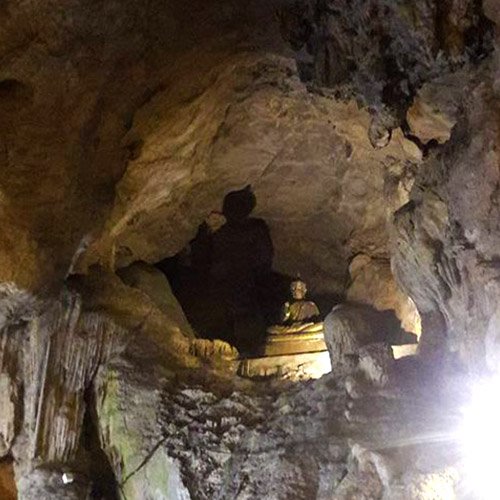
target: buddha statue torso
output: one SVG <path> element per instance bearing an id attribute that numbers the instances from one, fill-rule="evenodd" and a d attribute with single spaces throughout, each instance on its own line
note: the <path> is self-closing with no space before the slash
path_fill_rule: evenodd
<path id="1" fill-rule="evenodd" d="M 268 328 L 268 333 L 272 335 L 278 335 L 298 333 L 315 333 L 323 331 L 323 323 L 318 321 L 320 313 L 314 302 L 305 300 L 305 297 L 307 289 L 305 283 L 299 280 L 295 280 L 291 286 L 291 290 L 294 300 L 290 302 L 285 303 L 282 310 L 282 320 L 280 325 L 274 325 Z"/>

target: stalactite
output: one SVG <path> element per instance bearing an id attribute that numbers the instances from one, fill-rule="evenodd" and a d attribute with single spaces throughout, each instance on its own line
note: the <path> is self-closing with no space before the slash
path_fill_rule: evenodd
<path id="1" fill-rule="evenodd" d="M 98 314 L 82 312 L 81 298 L 76 294 L 67 291 L 62 296 L 41 319 L 40 325 L 30 335 L 31 348 L 30 353 L 34 362 L 28 366 L 25 381 L 34 387 L 38 386 L 38 401 L 28 405 L 31 410 L 36 409 L 36 415 L 29 415 L 27 421 L 38 423 L 30 434 L 31 457 L 49 461 L 66 461 L 72 458 L 77 449 L 85 410 L 84 393 L 99 365 L 108 359 L 118 338 L 123 334 L 123 330 L 115 325 L 107 318 Z M 37 378 L 29 380 L 34 373 L 39 373 Z"/>
<path id="2" fill-rule="evenodd" d="M 0 455 L 7 453 L 15 436 L 14 425 L 16 411 L 20 413 L 17 403 L 18 389 L 16 379 L 17 367 L 21 366 L 24 385 L 24 431 L 27 436 L 28 449 L 21 452 L 26 459 L 44 462 L 65 462 L 73 458 L 77 450 L 85 411 L 84 392 L 91 382 L 99 365 L 107 361 L 125 332 L 104 315 L 83 311 L 81 296 L 65 289 L 58 298 L 44 303 L 39 314 L 34 311 L 29 314 L 25 302 L 18 298 L 9 300 L 8 314 L 0 335 L 0 400 L 3 410 L 0 420 Z"/>
<path id="3" fill-rule="evenodd" d="M 23 355 L 22 348 L 25 336 L 25 327 L 33 318 L 36 313 L 39 304 L 30 294 L 19 289 L 13 283 L 1 283 L 0 288 L 0 406 L 1 410 L 0 415 L 0 458 L 8 453 L 13 443 L 16 433 L 19 429 L 20 414 L 19 401 L 21 393 L 21 384 L 19 378 L 19 369 Z"/>

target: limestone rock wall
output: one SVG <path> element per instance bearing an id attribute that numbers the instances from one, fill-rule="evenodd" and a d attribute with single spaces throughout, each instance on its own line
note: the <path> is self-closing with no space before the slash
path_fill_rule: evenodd
<path id="1" fill-rule="evenodd" d="M 121 269 L 118 274 L 121 280 L 130 287 L 135 288 L 143 292 L 166 317 L 170 319 L 173 323 L 177 324 L 183 335 L 189 337 L 193 337 L 194 333 L 180 305 L 172 291 L 171 287 L 167 279 L 163 273 L 154 267 L 141 262 L 137 262 L 126 268 Z"/>
<path id="2" fill-rule="evenodd" d="M 251 182 L 258 198 L 257 214 L 268 221 L 276 246 L 276 269 L 289 274 L 301 273 L 318 292 L 344 293 L 348 260 L 359 251 L 371 256 L 388 258 L 384 180 L 388 176 L 402 179 L 408 169 L 414 169 L 423 154 L 399 129 L 428 140 L 415 117 L 430 111 L 421 107 L 426 100 L 419 88 L 442 73 L 455 72 L 491 51 L 491 29 L 477 2 L 383 2 L 378 0 L 298 2 L 253 0 L 242 6 L 230 0 L 220 5 L 195 0 L 142 3 L 108 2 L 89 6 L 86 2 L 59 0 L 40 10 L 31 3 L 6 2 L 1 36 L 0 109 L 1 160 L 3 168 L 1 214 L 4 224 L 0 278 L 45 293 L 58 286 L 69 271 L 86 270 L 89 264 L 99 262 L 111 268 L 126 266 L 137 259 L 152 262 L 179 252 L 210 213 L 219 209 L 224 194 Z M 456 121 L 445 106 L 433 115 L 446 130 Z M 415 94 L 422 95 L 421 104 L 415 100 L 408 128 L 404 118 Z"/>
<path id="3" fill-rule="evenodd" d="M 407 331 L 420 335 L 421 331 L 421 323 L 419 314 L 412 300 L 400 290 L 392 274 L 389 260 L 381 259 L 374 259 L 362 254 L 352 260 L 349 267 L 351 282 L 347 291 L 347 300 L 357 303 L 369 304 L 379 311 L 386 311 L 393 310 L 400 321 L 403 328 Z"/>
<path id="4" fill-rule="evenodd" d="M 413 62 L 403 61 L 398 43 L 410 33 L 417 61 L 414 73 L 434 59 L 428 53 L 434 45 L 436 7 L 423 7 L 422 24 L 429 35 L 420 40 L 414 33 L 419 28 L 408 21 L 421 7 L 385 11 L 375 5 L 371 16 L 365 16 L 368 2 L 329 7 L 318 2 L 318 20 L 304 30 L 314 38 L 312 53 L 318 72 L 312 80 L 304 79 L 302 55 L 291 41 L 286 2 L 247 1 L 244 7 L 230 0 L 221 5 L 199 2 L 153 2 L 145 9 L 135 2 L 88 6 L 85 2 L 59 0 L 41 11 L 30 4 L 6 3 L 2 39 L 3 60 L 0 73 L 2 108 L 1 125 L 3 175 L 1 212 L 4 222 L 3 280 L 12 280 L 26 288 L 46 291 L 58 285 L 67 273 L 97 261 L 114 268 L 139 260 L 156 261 L 183 248 L 210 212 L 219 209 L 224 193 L 253 183 L 259 201 L 257 214 L 268 220 L 275 241 L 277 269 L 294 275 L 298 270 L 320 291 L 344 292 L 347 260 L 357 252 L 388 257 L 383 198 L 384 174 L 419 162 L 420 150 L 404 138 L 396 123 L 391 125 L 393 138 L 383 151 L 374 151 L 367 136 L 379 127 L 367 110 L 361 112 L 356 105 L 379 100 L 366 97 L 369 88 L 380 92 L 388 71 L 379 71 L 392 60 L 407 69 Z M 367 53 L 382 50 L 373 67 L 362 66 L 354 94 L 326 90 L 319 87 L 336 85 L 336 78 L 325 77 L 325 64 L 334 56 L 356 61 L 382 18 L 388 21 Z M 467 3 L 457 17 L 474 27 L 478 23 Z M 344 43 L 353 21 L 360 30 L 355 42 Z M 337 25 L 330 8 L 346 14 Z M 386 52 L 382 47 L 389 34 L 395 36 Z M 427 69 L 410 87 L 428 78 Z M 387 88 L 404 85 L 397 77 Z M 333 37 L 343 49 L 332 51 Z"/>
<path id="5" fill-rule="evenodd" d="M 190 61 L 202 72 L 223 56 L 243 43 L 253 43 L 253 49 L 265 43 L 274 48 L 277 38 L 264 20 L 273 19 L 274 2 L 248 2 L 243 6 L 230 1 L 217 5 L 195 0 L 189 3 L 175 1 L 90 3 L 77 0 L 55 0 L 43 6 L 9 0 L 1 6 L 0 52 L 0 163 L 2 170 L 0 213 L 4 230 L 1 237 L 0 274 L 1 281 L 13 281 L 23 288 L 47 292 L 58 286 L 70 268 L 74 253 L 85 248 L 91 235 L 98 234 L 115 197 L 115 185 L 124 173 L 127 159 L 135 154 L 133 144 L 121 141 L 130 128 L 135 111 L 161 89 L 166 89 L 181 71 L 179 63 L 199 46 L 204 52 Z M 218 54 L 222 44 L 228 49 Z"/>
<path id="6" fill-rule="evenodd" d="M 490 325 L 494 318 L 499 295 L 496 276 L 498 210 L 497 206 L 498 162 L 498 106 L 494 88 L 494 75 L 489 72 L 490 64 L 485 64 L 477 72 L 468 85 L 464 87 L 459 108 L 460 119 L 452 132 L 450 140 L 432 154 L 418 173 L 411 194 L 409 203 L 396 212 L 394 219 L 393 246 L 393 266 L 400 283 L 414 300 L 422 316 L 423 340 L 433 350 L 443 348 L 456 352 L 463 361 L 478 369 L 484 367 L 487 350 L 494 358 L 496 351 L 496 328 Z"/>
<path id="7" fill-rule="evenodd" d="M 117 197 L 111 217 L 101 239 L 93 243 L 80 262 L 82 268 L 97 259 L 108 265 L 120 267 L 138 259 L 154 262 L 180 251 L 196 233 L 198 227 L 211 213 L 220 211 L 225 193 L 251 184 L 257 200 L 255 215 L 262 218 L 269 224 L 274 245 L 276 270 L 292 275 L 298 272 L 319 292 L 332 291 L 342 294 L 345 283 L 347 258 L 354 253 L 363 251 L 375 255 L 388 255 L 384 197 L 384 174 L 388 169 L 399 170 L 407 162 L 420 162 L 421 152 L 398 130 L 384 151 L 374 151 L 368 139 L 370 116 L 352 101 L 342 102 L 310 93 L 300 80 L 295 60 L 270 54 L 241 53 L 212 67 L 203 80 L 197 81 L 189 96 L 179 102 L 173 101 L 181 91 L 194 85 L 191 74 L 181 74 L 170 90 L 159 93 L 137 113 L 126 141 L 140 146 L 117 187 Z"/>
<path id="8" fill-rule="evenodd" d="M 159 365 L 150 365 L 147 370 L 132 369 L 126 361 L 122 358 L 99 371 L 96 389 L 101 440 L 115 471 L 122 497 L 128 500 L 173 498 L 182 499 L 269 498 L 343 500 L 355 498 L 431 500 L 437 498 L 459 498 L 459 484 L 462 471 L 457 460 L 457 443 L 449 436 L 454 434 L 449 418 L 442 411 L 443 400 L 451 411 L 462 403 L 455 397 L 467 389 L 461 380 L 450 386 L 444 377 L 429 390 L 429 380 L 436 376 L 428 366 L 418 367 L 412 379 L 404 377 L 409 386 L 398 386 L 399 372 L 382 390 L 369 385 L 358 391 L 346 390 L 348 380 L 337 375 L 329 375 L 315 381 L 294 383 L 259 384 L 218 378 L 205 372 L 179 374 L 175 379 L 158 376 L 165 370 Z M 448 443 L 442 447 L 441 438 Z"/>
<path id="9" fill-rule="evenodd" d="M 343 397 L 334 391 L 309 392 L 315 396 L 313 402 L 304 394 L 299 402 L 284 394 L 277 399 L 270 394 L 258 395 L 251 387 L 243 388 L 227 380 L 225 390 L 214 380 L 214 393 L 203 382 L 173 384 L 169 381 L 151 386 L 152 380 L 145 374 L 141 379 L 117 365 L 109 373 L 103 373 L 99 380 L 99 422 L 105 448 L 111 455 L 123 496 L 130 500 L 149 499 L 279 498 L 283 496 L 291 499 L 324 498 L 340 480 L 345 469 L 348 450 L 345 444 L 335 439 L 322 445 L 318 438 L 327 431 L 329 419 L 315 419 L 314 425 L 307 417 L 309 411 L 323 404 L 335 412 L 341 407 L 337 402 Z M 144 419 L 132 410 L 135 400 L 147 411 L 148 418 Z"/>
<path id="10" fill-rule="evenodd" d="M 372 107 L 379 125 L 390 127 L 403 120 L 414 95 L 425 82 L 491 49 L 491 27 L 481 8 L 480 4 L 471 0 L 459 1 L 435 1 L 417 2 L 406 0 L 390 3 L 377 0 L 334 1 L 312 0 L 308 2 L 294 3 L 283 10 L 282 33 L 296 50 L 302 49 L 298 56 L 304 67 L 304 76 L 325 86 L 344 88 L 344 92 L 355 92 L 368 105 Z"/>
<path id="11" fill-rule="evenodd" d="M 91 487 L 88 475 L 88 452 L 81 442 L 85 415 L 92 411 L 88 393 L 98 369 L 123 349 L 135 334 L 144 334 L 137 344 L 155 338 L 154 355 L 166 359 L 189 359 L 190 344 L 188 331 L 165 311 L 145 294 L 123 284 L 118 277 L 103 273 L 100 283 L 100 298 L 94 288 L 92 304 L 85 293 L 92 288 L 92 276 L 85 285 L 76 280 L 55 299 L 40 301 L 12 286 L 2 288 L 1 293 L 5 314 L 0 335 L 0 457 L 9 454 L 14 457 L 20 499 L 43 498 L 70 498 L 86 499 Z M 65 487 L 61 478 L 64 470 L 77 474 L 77 480 Z M 120 315 L 120 309 L 112 306 L 113 300 L 129 308 L 128 316 Z M 108 298 L 107 310 L 103 294 L 111 289 L 114 293 Z M 184 346 L 176 352 L 175 346 Z M 175 335 L 182 339 L 175 342 Z M 176 305 L 170 300 L 171 308 Z"/>
<path id="12" fill-rule="evenodd" d="M 259 202 L 256 214 L 268 220 L 276 247 L 276 269 L 293 275 L 299 270 L 317 292 L 345 292 L 348 259 L 361 252 L 371 257 L 389 258 L 386 218 L 404 202 L 423 157 L 439 142 L 449 163 L 491 161 L 473 138 L 486 143 L 494 134 L 495 65 L 493 35 L 497 12 L 491 1 L 482 6 L 477 1 L 403 1 L 390 4 L 377 0 L 292 2 L 252 0 L 244 5 L 228 0 L 221 5 L 196 0 L 140 3 L 130 1 L 91 4 L 76 0 L 56 0 L 40 9 L 33 3 L 6 2 L 2 9 L 3 23 L 0 34 L 0 160 L 2 168 L 0 218 L 3 222 L 0 261 L 0 279 L 39 293 L 55 291 L 69 272 L 85 271 L 95 261 L 113 269 L 141 259 L 152 262 L 180 251 L 228 191 L 253 184 Z M 462 214 L 452 214 L 452 221 L 474 217 L 457 193 L 443 202 Z M 451 152 L 459 136 L 471 144 L 469 153 Z M 450 179 L 450 190 L 459 193 L 461 186 Z M 488 128 L 484 136 L 475 132 L 477 128 Z M 477 189 L 487 198 L 488 186 Z"/>
<path id="13" fill-rule="evenodd" d="M 225 193 L 252 183 L 259 204 L 255 214 L 267 220 L 276 246 L 276 269 L 293 275 L 299 270 L 315 292 L 345 292 L 348 261 L 360 252 L 372 260 L 392 259 L 394 274 L 403 291 L 414 300 L 422 319 L 422 354 L 453 353 L 472 370 L 496 369 L 500 358 L 499 261 L 499 57 L 491 38 L 495 33 L 477 1 L 326 1 L 296 2 L 108 1 L 54 0 L 45 4 L 8 0 L 0 5 L 0 310 L 0 456 L 14 455 L 21 498 L 86 498 L 89 481 L 62 488 L 55 461 L 71 468 L 78 454 L 88 390 L 94 394 L 101 440 L 125 498 L 290 498 L 432 498 L 432 483 L 437 476 L 445 496 L 455 484 L 456 474 L 453 457 L 438 454 L 429 462 L 429 440 L 450 430 L 442 409 L 450 391 L 413 394 L 408 386 L 352 393 L 341 378 L 259 392 L 258 386 L 211 379 L 199 355 L 228 354 L 227 346 L 198 344 L 170 294 L 123 271 L 124 282 L 111 272 L 138 260 L 152 262 L 180 251 L 211 212 L 218 211 Z M 498 23 L 498 9 L 492 0 L 484 1 L 484 13 Z M 61 291 L 64 278 L 81 270 L 87 277 L 72 277 L 70 290 Z M 383 303 L 378 291 L 366 302 Z M 96 262 L 106 266 L 108 273 L 91 267 Z"/>

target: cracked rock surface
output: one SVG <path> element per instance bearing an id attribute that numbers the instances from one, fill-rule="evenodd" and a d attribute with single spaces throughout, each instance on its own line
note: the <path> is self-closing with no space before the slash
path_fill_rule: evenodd
<path id="1" fill-rule="evenodd" d="M 96 388 L 100 435 L 105 449 L 110 458 L 124 499 L 271 499 L 339 499 L 360 498 L 423 499 L 444 498 L 455 491 L 459 476 L 452 421 L 439 417 L 439 401 L 445 393 L 450 409 L 458 405 L 457 388 L 444 383 L 431 394 L 420 388 L 401 387 L 392 380 L 382 389 L 376 389 L 360 378 L 358 391 L 347 393 L 343 377 L 327 375 L 318 380 L 293 384 L 278 381 L 258 384 L 234 380 L 224 381 L 205 373 L 180 375 L 173 380 L 167 376 L 162 379 L 159 366 L 141 373 L 122 357 L 99 372 Z M 408 369 L 397 364 L 396 371 Z"/>

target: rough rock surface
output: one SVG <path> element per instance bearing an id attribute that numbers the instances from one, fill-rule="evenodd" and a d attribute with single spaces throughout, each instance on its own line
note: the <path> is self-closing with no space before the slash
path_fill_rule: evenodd
<path id="1" fill-rule="evenodd" d="M 480 4 L 471 0 L 414 2 L 407 0 L 389 3 L 382 0 L 344 0 L 322 1 L 313 0 L 302 3 L 292 3 L 284 8 L 282 14 L 282 32 L 296 50 L 303 49 L 298 56 L 304 67 L 304 76 L 325 86 L 341 88 L 346 86 L 356 93 L 364 102 L 372 107 L 377 115 L 389 114 L 394 124 L 403 118 L 407 107 L 416 91 L 422 84 L 438 74 L 488 52 L 491 48 L 491 30 Z M 391 126 L 390 119 L 385 125 Z"/>
<path id="2" fill-rule="evenodd" d="M 317 292 L 345 292 L 348 261 L 361 252 L 373 260 L 391 258 L 396 280 L 416 305 L 422 317 L 422 352 L 447 361 L 451 350 L 470 371 L 498 370 L 500 357 L 499 223 L 500 219 L 499 120 L 500 72 L 498 3 L 493 0 L 342 0 L 215 2 L 196 0 L 109 1 L 55 0 L 47 3 L 7 0 L 0 5 L 0 317 L 0 456 L 13 455 L 21 500 L 85 498 L 91 477 L 64 488 L 59 463 L 72 470 L 80 461 L 82 428 L 89 408 L 96 410 L 101 439 L 126 500 L 165 498 L 418 499 L 453 498 L 460 473 L 452 435 L 468 380 L 458 379 L 454 387 L 430 364 L 413 360 L 393 364 L 394 377 L 385 377 L 384 359 L 364 346 L 383 336 L 369 317 L 346 307 L 327 319 L 332 356 L 339 360 L 345 353 L 360 357 L 368 379 L 384 387 L 378 390 L 365 381 L 328 377 L 309 384 L 266 386 L 222 378 L 224 367 L 193 355 L 198 349 L 180 315 L 148 286 L 129 287 L 115 275 L 90 268 L 96 261 L 113 270 L 141 259 L 151 262 L 180 251 L 228 191 L 252 184 L 258 199 L 258 215 L 268 221 L 276 245 L 276 269 L 293 275 L 299 270 Z M 63 287 L 64 278 L 81 270 L 90 276 L 73 278 L 69 289 Z"/>
<path id="3" fill-rule="evenodd" d="M 126 500 L 151 499 L 249 499 L 258 498 L 281 499 L 402 499 L 429 500 L 439 498 L 454 498 L 459 475 L 454 441 L 446 447 L 432 445 L 438 437 L 448 441 L 451 430 L 449 421 L 438 418 L 440 397 L 450 404 L 456 394 L 444 382 L 435 385 L 433 392 L 394 386 L 384 393 L 369 385 L 358 399 L 348 397 L 342 377 L 325 376 L 317 381 L 289 384 L 281 382 L 269 385 L 218 380 L 204 373 L 185 373 L 174 380 L 157 376 L 163 371 L 159 365 L 139 372 L 123 356 L 100 371 L 96 388 L 101 439 L 117 476 L 121 493 Z M 142 415 L 132 410 L 137 404 L 142 408 Z"/>
<path id="4" fill-rule="evenodd" d="M 2 383 L 1 400 L 2 404 L 0 438 L 2 456 L 8 453 L 14 458 L 19 495 L 20 499 L 43 498 L 57 498 L 55 491 L 62 486 L 61 472 L 48 467 L 36 468 L 40 464 L 69 463 L 75 460 L 79 450 L 85 413 L 88 409 L 86 393 L 91 384 L 98 366 L 108 360 L 113 352 L 117 351 L 123 340 L 124 330 L 116 325 L 106 316 L 83 310 L 81 296 L 67 289 L 57 298 L 42 302 L 27 315 L 32 298 L 23 293 L 19 294 L 13 286 L 2 290 L 4 299 L 10 302 L 9 314 L 0 332 L 0 371 Z M 58 497 L 85 499 L 87 490 L 90 484 L 88 479 L 66 488 L 68 495 Z M 22 300 L 28 298 L 28 303 Z"/>
<path id="5" fill-rule="evenodd" d="M 88 233 L 98 232 L 115 197 L 114 186 L 123 174 L 127 158 L 134 155 L 134 145 L 121 142 L 130 127 L 135 111 L 161 89 L 169 88 L 171 81 L 176 79 L 184 62 L 196 70 L 191 79 L 192 83 L 221 58 L 246 46 L 246 50 L 257 50 L 264 45 L 273 48 L 279 40 L 279 31 L 274 23 L 264 22 L 273 18 L 274 2 L 250 1 L 245 6 L 229 1 L 217 5 L 195 0 L 189 3 L 174 1 L 155 1 L 147 5 L 133 1 L 94 3 L 76 0 L 56 0 L 43 6 L 9 0 L 1 5 L 2 25 L 0 29 L 0 159 L 3 173 L 1 187 L 2 195 L 0 211 L 3 225 L 0 270 L 2 281 L 14 281 L 22 287 L 39 290 L 49 290 L 58 285 L 69 269 L 75 252 L 88 246 Z M 180 101 L 189 96 L 189 88 L 185 86 L 183 95 L 177 95 Z M 189 58 L 197 47 L 204 49 L 196 57 Z"/>
<path id="6" fill-rule="evenodd" d="M 224 193 L 249 183 L 255 184 L 260 216 L 268 219 L 277 249 L 276 268 L 294 275 L 298 270 L 321 291 L 343 292 L 347 259 L 358 252 L 388 257 L 383 200 L 383 175 L 419 161 L 420 150 L 401 134 L 402 118 L 419 86 L 445 71 L 452 71 L 489 50 L 487 22 L 475 2 L 403 2 L 390 6 L 381 1 L 304 2 L 302 9 L 296 3 L 252 1 L 242 7 L 228 0 L 221 6 L 204 2 L 155 2 L 144 10 L 134 2 L 89 6 L 82 2 L 58 1 L 42 12 L 10 1 L 5 9 L 1 98 L 5 171 L 3 182 L 5 231 L 4 278 L 32 288 L 47 287 L 65 275 L 83 252 L 81 268 L 89 261 L 121 266 L 141 258 L 152 262 L 181 250 L 208 214 L 219 207 Z M 367 136 L 380 128 L 385 148 L 374 151 Z M 358 111 L 355 98 L 363 105 L 372 105 L 372 110 Z M 26 150 L 22 142 L 41 145 Z M 65 137 L 56 132 L 64 121 Z M 338 91 L 345 82 L 353 91 Z M 22 266 L 15 261 L 17 255 L 24 255 Z M 31 26 L 16 33 L 15 25 Z M 110 32 L 106 19 L 116 20 Z M 31 198 L 32 186 L 37 186 L 36 199 Z M 321 89 L 334 86 L 332 93 Z"/>
<path id="7" fill-rule="evenodd" d="M 464 86 L 461 98 L 461 119 L 454 128 L 450 140 L 432 154 L 418 172 L 409 202 L 395 213 L 393 231 L 393 267 L 399 282 L 414 301 L 422 317 L 423 343 L 422 347 L 429 351 L 448 350 L 455 352 L 464 363 L 476 369 L 482 369 L 486 359 L 486 348 L 493 357 L 498 350 L 495 339 L 497 329 L 492 327 L 499 297 L 497 255 L 498 240 L 497 231 L 499 213 L 497 201 L 499 177 L 498 166 L 498 114 L 492 80 L 484 77 L 488 68 L 487 64 L 479 68 L 469 84 Z M 494 338 L 486 337 L 487 330 Z"/>
<path id="8" fill-rule="evenodd" d="M 179 310 L 171 295 L 168 308 L 158 301 L 158 294 L 149 296 L 144 292 L 126 285 L 116 275 L 94 269 L 88 277 L 75 279 L 57 298 L 37 303 L 37 309 L 28 314 L 31 298 L 12 287 L 3 290 L 3 298 L 11 304 L 7 318 L 0 332 L 0 400 L 2 404 L 0 415 L 0 452 L 2 457 L 8 453 L 14 456 L 19 498 L 29 500 L 35 497 L 50 499 L 86 499 L 92 485 L 89 476 L 92 459 L 82 443 L 84 419 L 93 410 L 89 392 L 98 369 L 132 342 L 131 352 L 140 352 L 144 345 L 148 345 L 149 362 L 160 358 L 165 365 L 197 367 L 201 364 L 220 367 L 238 354 L 234 349 L 222 342 L 204 341 L 203 349 L 197 344 L 198 340 L 190 338 L 178 316 Z M 74 484 L 64 485 L 61 478 L 64 470 L 78 473 Z M 162 282 L 161 291 L 168 291 L 169 287 Z M 203 356 L 197 357 L 199 350 L 203 350 Z"/>
<path id="9" fill-rule="evenodd" d="M 354 304 L 341 304 L 334 307 L 325 319 L 324 326 L 325 340 L 330 354 L 332 365 L 332 370 L 341 369 L 344 364 L 346 368 L 357 366 L 361 348 L 369 344 L 385 343 L 386 345 L 416 342 L 416 336 L 401 329 L 399 322 L 392 311 L 378 311 L 369 306 Z"/>
<path id="10" fill-rule="evenodd" d="M 387 385 L 391 376 L 393 376 L 394 368 L 394 359 L 391 348 L 387 343 L 377 343 L 364 346 L 359 349 L 359 362 L 358 369 L 366 378 L 368 380 L 376 386 L 381 387 Z"/>
<path id="11" fill-rule="evenodd" d="M 177 324 L 184 335 L 190 337 L 195 335 L 181 307 L 173 293 L 169 283 L 164 274 L 154 267 L 142 262 L 137 262 L 126 268 L 121 269 L 118 274 L 121 280 L 127 285 L 145 293 L 154 303 L 167 317 Z"/>
<path id="12" fill-rule="evenodd" d="M 424 143 L 428 143 L 433 140 L 440 144 L 444 144 L 450 139 L 452 130 L 457 122 L 459 115 L 460 98 L 463 91 L 463 87 L 469 77 L 465 71 L 454 73 L 452 77 L 448 76 L 435 79 L 425 84 L 417 93 L 407 113 L 407 121 L 412 133 Z"/>
<path id="13" fill-rule="evenodd" d="M 432 395 L 393 384 L 412 378 L 395 376 L 386 380 L 379 376 L 381 364 L 367 363 L 365 379 L 390 388 L 385 394 L 371 385 L 358 391 L 360 396 L 353 400 L 342 377 L 326 376 L 316 382 L 290 384 L 283 381 L 264 385 L 235 378 L 221 366 L 209 367 L 189 354 L 190 339 L 156 322 L 148 323 L 146 294 L 123 284 L 117 277 L 94 269 L 90 276 L 72 282 L 70 296 L 41 308 L 42 314 L 13 331 L 19 335 L 30 328 L 29 371 L 40 369 L 39 385 L 30 382 L 23 402 L 38 413 L 28 417 L 12 451 L 16 459 L 19 498 L 84 499 L 92 485 L 80 454 L 77 422 L 85 405 L 91 404 L 101 443 L 112 466 L 122 498 L 130 500 L 238 498 L 347 499 L 363 494 L 367 498 L 427 498 L 421 493 L 431 474 L 446 477 L 448 488 L 454 488 L 455 456 L 437 454 L 430 465 L 416 458 L 430 452 L 428 443 L 400 451 L 402 443 L 426 442 L 422 433 L 442 432 L 443 420 L 436 418 L 445 393 L 449 399 L 451 391 L 438 385 Z M 122 336 L 118 343 L 104 342 L 93 334 L 104 328 Z M 62 484 L 61 473 L 68 470 L 81 479 L 69 485 Z M 47 354 L 55 353 L 64 362 L 44 364 Z M 381 358 L 361 348 L 360 357 L 373 360 Z M 48 415 L 57 425 L 46 426 Z M 61 376 L 60 368 L 64 367 L 69 378 Z M 62 461 L 62 467 L 53 464 Z"/>
<path id="14" fill-rule="evenodd" d="M 397 176 L 420 162 L 421 150 L 402 135 L 407 110 L 421 86 L 442 74 L 466 68 L 491 52 L 491 28 L 476 1 L 402 1 L 390 5 L 381 0 L 287 2 L 254 0 L 244 4 L 227 0 L 221 5 L 193 0 L 154 1 L 145 8 L 133 1 L 89 5 L 83 1 L 56 0 L 43 9 L 9 0 L 2 10 L 0 85 L 2 188 L 1 214 L 3 228 L 0 278 L 33 290 L 53 290 L 70 270 L 85 269 L 90 261 L 120 267 L 139 259 L 154 261 L 180 251 L 195 233 L 197 227 L 220 203 L 225 192 L 254 183 L 260 207 L 258 215 L 268 219 L 277 249 L 276 268 L 294 275 L 299 270 L 319 291 L 344 292 L 347 260 L 357 253 L 389 257 L 384 209 L 384 176 Z M 495 9 L 488 5 L 486 13 L 494 17 Z"/>
<path id="15" fill-rule="evenodd" d="M 184 498 L 210 499 L 241 498 L 325 498 L 343 476 L 348 450 L 346 444 L 335 439 L 320 445 L 321 433 L 326 432 L 334 415 L 342 409 L 342 391 L 319 391 L 312 401 L 303 395 L 299 402 L 292 402 L 288 394 L 262 394 L 250 387 L 242 389 L 230 382 L 223 391 L 213 392 L 202 383 L 182 383 L 175 385 L 167 381 L 157 385 L 153 392 L 155 401 L 146 405 L 149 418 L 145 421 L 128 414 L 128 406 L 134 401 L 143 402 L 151 392 L 147 378 L 139 380 L 123 367 L 114 366 L 111 373 L 101 378 L 100 385 L 103 396 L 99 401 L 99 420 L 105 448 L 109 451 L 118 470 L 118 480 L 125 497 L 133 499 Z M 328 418 L 316 420 L 314 427 L 310 425 L 308 414 L 320 405 L 329 407 Z M 167 476 L 160 471 L 170 470 L 168 478 L 176 478 L 178 495 L 168 496 L 169 488 L 163 482 Z M 117 404 L 124 410 L 110 412 Z M 111 385 L 114 389 L 111 393 L 106 389 Z M 254 473 L 258 468 L 262 474 Z M 292 408 L 297 405 L 298 413 Z"/>
<path id="16" fill-rule="evenodd" d="M 362 254 L 355 257 L 350 263 L 349 270 L 351 280 L 346 297 L 348 301 L 367 304 L 380 311 L 393 310 L 400 321 L 404 330 L 420 335 L 420 317 L 411 299 L 401 291 L 393 277 L 389 261 L 384 259 L 374 259 Z"/>
<path id="17" fill-rule="evenodd" d="M 198 227 L 212 212 L 220 212 L 224 195 L 250 183 L 258 201 L 254 215 L 268 222 L 275 249 L 275 269 L 290 275 L 300 272 L 316 291 L 342 293 L 345 282 L 347 258 L 357 252 L 387 256 L 387 233 L 385 229 L 384 188 L 383 174 L 386 168 L 401 169 L 404 162 L 419 162 L 421 152 L 398 131 L 384 150 L 374 151 L 368 139 L 370 116 L 352 101 L 345 103 L 310 93 L 299 79 L 295 62 L 288 58 L 250 53 L 239 56 L 212 68 L 210 73 L 179 105 L 172 102 L 172 90 L 159 93 L 136 114 L 128 141 L 142 144 L 117 187 L 118 195 L 112 214 L 101 240 L 94 243 L 81 259 L 96 259 L 96 252 L 103 263 L 120 267 L 140 258 L 152 262 L 179 252 L 196 233 Z M 190 76 L 181 77 L 175 87 L 184 88 Z"/>
<path id="18" fill-rule="evenodd" d="M 62 470 L 53 470 L 41 468 L 37 468 L 19 478 L 17 482 L 18 498 L 21 500 L 28 500 L 35 498 L 42 500 L 88 500 L 91 491 L 91 487 L 88 480 L 81 481 L 76 481 L 70 484 L 64 484 L 62 480 Z"/>
<path id="19" fill-rule="evenodd" d="M 82 258 L 81 268 L 97 260 L 112 267 L 125 265 L 139 258 L 152 262 L 179 251 L 195 233 L 198 225 L 219 208 L 226 192 L 252 183 L 258 200 L 257 214 L 268 221 L 276 248 L 276 269 L 291 275 L 299 270 L 317 292 L 344 293 L 347 260 L 358 252 L 389 258 L 385 228 L 384 177 L 404 177 L 404 171 L 420 162 L 422 153 L 415 143 L 404 138 L 399 126 L 406 128 L 406 117 L 411 129 L 424 143 L 433 139 L 444 142 L 457 118 L 452 102 L 457 92 L 430 103 L 428 97 L 439 84 L 435 77 L 459 69 L 491 51 L 489 24 L 475 2 L 404 2 L 390 6 L 385 2 L 360 0 L 356 2 L 310 2 L 285 4 L 279 12 L 280 33 L 297 53 L 295 58 L 276 42 L 271 51 L 263 45 L 251 52 L 239 48 L 229 55 L 206 53 L 202 64 L 199 53 L 193 52 L 179 64 L 176 81 L 159 90 L 135 115 L 132 127 L 122 141 L 131 152 L 125 175 L 117 185 L 117 198 L 104 231 Z M 194 78 L 191 69 L 195 63 L 201 68 L 213 57 L 210 69 Z M 371 109 L 358 110 L 353 97 Z M 335 88 L 333 92 L 317 89 L 317 85 Z M 454 76 L 455 82 L 461 82 L 462 72 Z M 416 93 L 421 85 L 432 80 L 427 87 Z M 341 91 L 345 83 L 351 90 Z"/>

